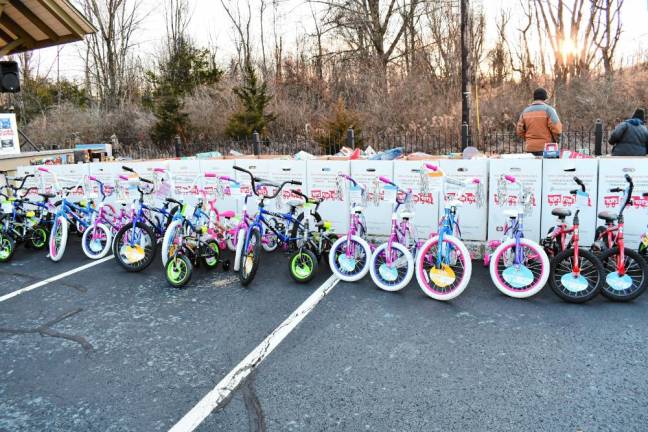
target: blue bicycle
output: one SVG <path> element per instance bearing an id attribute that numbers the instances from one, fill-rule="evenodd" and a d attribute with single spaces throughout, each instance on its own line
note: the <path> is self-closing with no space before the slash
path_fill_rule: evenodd
<path id="1" fill-rule="evenodd" d="M 161 208 L 151 206 L 145 203 L 144 196 L 154 192 L 154 182 L 140 176 L 131 167 L 123 166 L 123 170 L 137 176 L 131 179 L 135 183 L 139 198 L 133 202 L 132 219 L 117 232 L 113 245 L 113 251 L 117 261 L 124 269 L 130 272 L 138 272 L 143 270 L 151 264 L 155 256 L 158 240 L 162 239 L 166 229 L 180 206 L 167 200 Z M 146 189 L 142 189 L 142 184 L 147 184 Z"/>
<path id="2" fill-rule="evenodd" d="M 299 240 L 305 237 L 305 227 L 297 232 L 301 233 L 295 237 L 287 233 L 292 233 L 292 226 L 299 223 L 294 215 L 294 211 L 287 213 L 272 212 L 265 209 L 265 199 L 275 199 L 287 184 L 302 185 L 300 181 L 286 181 L 280 184 L 255 177 L 253 173 L 238 166 L 233 166 L 235 170 L 246 173 L 250 176 L 252 193 L 260 199 L 258 206 L 258 212 L 246 230 L 239 230 L 237 244 L 237 252 L 235 260 L 235 268 L 238 272 L 241 283 L 245 286 L 252 282 L 258 269 L 262 244 L 266 229 L 275 235 L 279 242 L 289 245 L 296 245 Z M 269 188 L 275 188 L 274 194 L 261 194 L 262 189 Z M 273 222 L 272 218 L 277 218 L 285 222 Z"/>
<path id="3" fill-rule="evenodd" d="M 470 253 L 461 239 L 461 234 L 457 212 L 462 203 L 458 198 L 446 202 L 438 233 L 433 233 L 428 240 L 419 246 L 416 258 L 415 274 L 423 293 L 436 300 L 448 301 L 458 297 L 466 288 L 470 280 L 472 271 L 472 263 Z M 445 185 L 449 184 L 460 188 L 460 192 L 457 196 L 462 197 L 467 187 L 472 186 L 481 187 L 479 179 L 472 179 L 467 181 L 449 178 L 439 172 L 444 177 L 444 189 L 442 193 L 445 198 Z M 425 168 L 435 172 L 440 171 L 436 165 L 425 164 Z"/>

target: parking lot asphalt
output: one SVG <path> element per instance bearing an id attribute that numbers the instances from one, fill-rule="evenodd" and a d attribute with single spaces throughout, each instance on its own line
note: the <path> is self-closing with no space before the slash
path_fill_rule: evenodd
<path id="1" fill-rule="evenodd" d="M 489 281 L 488 272 L 475 264 L 473 280 L 463 296 L 448 304 L 427 299 L 414 283 L 399 293 L 380 292 L 367 279 L 355 284 L 338 284 L 252 375 L 225 406 L 209 415 L 197 430 L 202 431 L 420 431 L 574 431 L 646 431 L 648 398 L 646 317 L 648 296 L 629 304 L 615 304 L 599 298 L 585 305 L 564 304 L 548 288 L 530 301 L 502 297 Z M 234 273 L 199 269 L 186 290 L 167 287 L 159 261 L 140 274 L 125 273 L 113 259 L 0 303 L 0 431 L 145 431 L 168 430 L 330 276 L 325 267 L 309 285 L 298 285 L 289 278 L 286 258 L 279 253 L 263 256 L 259 275 L 249 288 L 241 288 Z M 89 262 L 74 242 L 61 263 L 50 263 L 42 252 L 19 251 L 11 264 L 0 267 L 0 296 Z"/>

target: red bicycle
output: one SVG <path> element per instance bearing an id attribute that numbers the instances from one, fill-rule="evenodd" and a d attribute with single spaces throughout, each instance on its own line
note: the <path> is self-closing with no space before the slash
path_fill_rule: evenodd
<path id="1" fill-rule="evenodd" d="M 565 301 L 573 303 L 584 303 L 595 297 L 601 289 L 604 271 L 601 261 L 592 253 L 579 245 L 579 217 L 580 209 L 576 209 L 571 228 L 564 220 L 572 214 L 571 210 L 564 208 L 557 208 L 552 210 L 552 215 L 558 216 L 558 224 L 550 230 L 543 242 L 546 252 L 551 258 L 551 267 L 549 279 L 549 283 L 555 294 Z M 583 201 L 587 204 L 589 200 L 585 184 L 577 177 L 573 177 L 574 182 L 579 185 L 580 189 L 570 191 L 570 195 L 576 195 L 578 203 Z"/>
<path id="2" fill-rule="evenodd" d="M 604 220 L 606 225 L 596 229 L 596 240 L 592 247 L 594 252 L 601 251 L 600 259 L 604 267 L 605 283 L 602 287 L 602 294 L 609 299 L 616 301 L 630 301 L 636 298 L 644 292 L 648 285 L 648 265 L 644 259 L 638 252 L 625 247 L 623 231 L 624 225 L 623 213 L 626 207 L 632 204 L 632 193 L 634 186 L 631 176 L 625 174 L 626 188 L 617 187 L 609 190 L 613 193 L 623 193 L 623 202 L 618 215 L 612 212 L 604 211 L 598 214 L 599 219 Z"/>

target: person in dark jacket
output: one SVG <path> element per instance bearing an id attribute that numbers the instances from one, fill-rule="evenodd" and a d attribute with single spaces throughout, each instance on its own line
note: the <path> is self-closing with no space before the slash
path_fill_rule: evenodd
<path id="1" fill-rule="evenodd" d="M 645 110 L 641 108 L 634 111 L 632 118 L 625 120 L 616 127 L 610 136 L 608 142 L 613 145 L 612 156 L 645 156 L 648 152 L 648 129 L 645 125 Z"/>

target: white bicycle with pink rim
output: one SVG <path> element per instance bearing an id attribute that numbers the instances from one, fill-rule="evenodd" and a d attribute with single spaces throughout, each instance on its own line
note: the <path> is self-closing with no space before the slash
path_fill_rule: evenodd
<path id="1" fill-rule="evenodd" d="M 540 292 L 547 282 L 550 272 L 550 263 L 547 255 L 543 248 L 536 242 L 524 237 L 524 231 L 523 222 L 525 214 L 529 212 L 532 207 L 532 195 L 514 176 L 504 175 L 499 179 L 498 184 L 496 204 L 501 205 L 513 204 L 513 207 L 503 210 L 507 220 L 504 227 L 504 239 L 500 242 L 491 242 L 489 246 L 496 247 L 490 256 L 484 260 L 489 262 L 491 279 L 500 292 L 514 298 L 528 298 Z M 508 183 L 517 188 L 517 195 L 510 196 L 506 191 Z"/>

